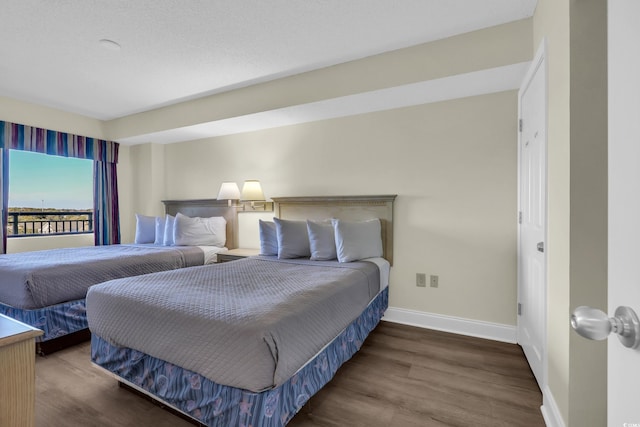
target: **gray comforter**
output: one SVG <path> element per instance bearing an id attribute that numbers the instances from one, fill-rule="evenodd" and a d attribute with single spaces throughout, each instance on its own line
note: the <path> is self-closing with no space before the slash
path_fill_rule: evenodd
<path id="1" fill-rule="evenodd" d="M 86 301 L 89 327 L 91 331 L 114 345 L 131 348 L 198 373 L 217 383 L 258 392 L 282 384 L 348 325 L 357 318 L 379 291 L 379 271 L 375 264 L 367 262 L 342 263 L 295 260 L 280 261 L 271 257 L 256 257 L 217 265 L 198 267 L 113 281 L 94 286 L 89 290 Z"/>
<path id="2" fill-rule="evenodd" d="M 111 245 L 60 249 L 10 254 L 0 256 L 0 303 L 23 309 L 40 308 L 67 301 L 84 298 L 89 286 L 114 279 L 191 266 L 202 265 L 204 261 L 203 251 L 196 247 L 167 247 L 148 245 Z"/>

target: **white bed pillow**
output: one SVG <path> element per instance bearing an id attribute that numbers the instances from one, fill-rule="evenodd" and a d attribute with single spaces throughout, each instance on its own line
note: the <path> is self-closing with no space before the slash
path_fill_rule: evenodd
<path id="1" fill-rule="evenodd" d="M 381 224 L 379 219 L 375 219 L 357 222 L 346 221 L 338 219 L 332 219 L 333 227 L 334 227 L 337 257 L 339 262 L 350 262 L 368 258 L 379 257 L 383 255 L 381 232 Z"/>
<path id="2" fill-rule="evenodd" d="M 165 224 L 163 242 L 163 246 L 174 246 L 174 231 L 175 217 L 167 214 L 165 217 Z"/>
<path id="3" fill-rule="evenodd" d="M 226 240 L 226 221 L 223 217 L 219 216 L 207 218 L 195 217 L 192 218 L 177 212 L 174 227 L 174 244 L 177 246 L 211 246 L 224 247 Z"/>
<path id="4" fill-rule="evenodd" d="M 166 220 L 165 217 L 155 217 L 155 236 L 154 245 L 157 245 L 162 246 L 164 242 L 164 236 L 165 224 Z"/>
<path id="5" fill-rule="evenodd" d="M 315 261 L 334 260 L 337 258 L 334 228 L 330 220 L 320 222 L 307 220 L 307 228 L 311 255 L 310 259 Z"/>
<path id="6" fill-rule="evenodd" d="M 310 247 L 306 221 L 296 221 L 279 219 L 274 217 L 274 221 L 276 228 L 278 247 L 278 259 L 284 259 L 306 257 L 310 257 Z"/>
<path id="7" fill-rule="evenodd" d="M 278 245 L 276 227 L 274 222 L 260 220 L 259 221 L 260 251 L 260 255 L 271 256 L 278 256 Z"/>
<path id="8" fill-rule="evenodd" d="M 139 244 L 154 243 L 155 237 L 155 217 L 136 214 L 136 230 L 134 243 Z"/>

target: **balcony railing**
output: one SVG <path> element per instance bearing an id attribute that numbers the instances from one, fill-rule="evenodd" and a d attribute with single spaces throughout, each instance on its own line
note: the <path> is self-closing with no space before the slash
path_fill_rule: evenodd
<path id="1" fill-rule="evenodd" d="M 7 237 L 16 237 L 73 234 L 93 233 L 93 211 L 57 211 L 53 212 L 33 211 L 23 211 L 21 212 L 8 212 Z"/>

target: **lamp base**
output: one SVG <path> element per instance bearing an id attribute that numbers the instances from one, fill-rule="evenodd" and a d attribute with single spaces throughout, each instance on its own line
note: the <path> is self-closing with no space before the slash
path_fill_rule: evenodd
<path id="1" fill-rule="evenodd" d="M 270 212 L 274 211 L 274 202 L 252 202 L 246 201 L 244 202 L 240 201 L 237 206 L 240 210 L 240 212 Z"/>

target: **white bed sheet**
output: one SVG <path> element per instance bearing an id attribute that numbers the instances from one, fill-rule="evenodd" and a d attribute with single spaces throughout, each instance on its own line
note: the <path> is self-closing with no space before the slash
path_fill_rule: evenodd
<path id="1" fill-rule="evenodd" d="M 204 255 L 204 265 L 215 263 L 217 262 L 217 254 L 227 252 L 228 248 L 224 247 L 208 246 L 196 246 L 203 251 Z"/>
<path id="2" fill-rule="evenodd" d="M 386 259 L 379 257 L 381 258 L 369 258 L 362 260 L 374 263 L 378 266 L 380 273 L 380 292 L 387 288 L 389 284 L 390 270 L 390 263 Z"/>

